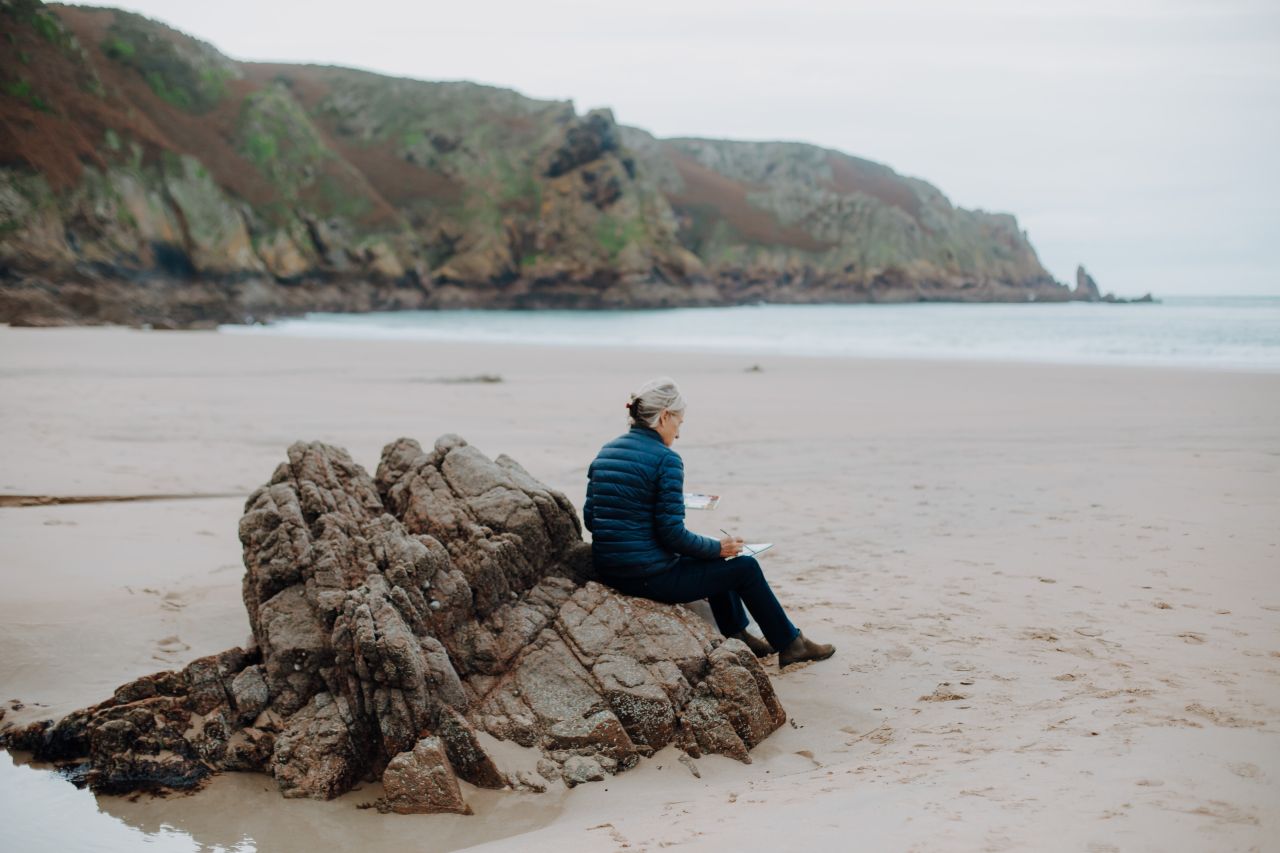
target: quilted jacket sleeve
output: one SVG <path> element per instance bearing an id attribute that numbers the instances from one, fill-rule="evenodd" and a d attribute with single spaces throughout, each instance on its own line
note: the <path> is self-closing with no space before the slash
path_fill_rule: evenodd
<path id="1" fill-rule="evenodd" d="M 684 525 L 685 509 L 683 493 L 684 475 L 682 460 L 678 454 L 670 453 L 661 461 L 657 476 L 657 497 L 655 509 L 655 527 L 658 540 L 671 551 L 678 554 L 705 559 L 714 559 L 720 556 L 721 545 L 718 540 L 696 534 L 688 530 Z"/>

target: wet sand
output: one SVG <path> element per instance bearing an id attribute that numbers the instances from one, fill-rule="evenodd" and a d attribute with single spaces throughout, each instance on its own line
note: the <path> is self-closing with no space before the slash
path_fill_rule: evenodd
<path id="1" fill-rule="evenodd" d="M 455 431 L 490 455 L 505 452 L 581 506 L 586 466 L 600 444 L 622 431 L 626 391 L 655 374 L 675 375 L 691 402 L 680 443 L 690 488 L 723 495 L 718 511 L 690 514 L 690 527 L 711 535 L 719 526 L 778 546 L 762 560 L 794 620 L 812 636 L 838 644 L 837 657 L 774 679 L 792 721 L 755 750 L 751 766 L 715 757 L 699 760 L 700 780 L 666 753 L 606 782 L 540 795 L 468 791 L 476 816 L 387 817 L 355 807 L 376 795 L 369 787 L 332 803 L 284 802 L 266 776 L 227 774 L 195 797 L 86 799 L 84 821 L 122 822 L 130 833 L 184 833 L 206 847 L 411 849 L 560 850 L 839 848 L 891 849 L 1250 850 L 1280 845 L 1280 404 L 1280 375 L 1185 370 L 792 358 L 739 354 L 290 339 L 98 329 L 0 330 L 0 572 L 0 698 L 7 723 L 58 715 L 106 697 L 119 682 L 245 642 L 237 521 L 247 492 L 266 479 L 293 439 L 339 443 L 371 469 L 383 444 L 405 434 L 426 442 Z M 60 806 L 24 769 L 0 759 L 0 830 L 27 849 L 67 849 L 81 809 Z M 23 505 L 41 497 L 134 499 Z M 495 374 L 502 382 L 441 381 Z"/>

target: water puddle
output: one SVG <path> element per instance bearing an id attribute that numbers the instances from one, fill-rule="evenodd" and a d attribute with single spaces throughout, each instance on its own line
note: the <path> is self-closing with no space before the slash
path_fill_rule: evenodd
<path id="1" fill-rule="evenodd" d="M 4 849 L 18 851 L 85 851 L 89 853 L 121 853 L 142 848 L 157 853 L 250 853 L 254 851 L 381 850 L 450 851 L 535 830 L 551 823 L 562 810 L 566 791 L 554 788 L 546 794 L 483 791 L 464 784 L 464 794 L 476 815 L 383 815 L 372 809 L 357 808 L 381 795 L 380 785 L 366 785 L 334 801 L 284 800 L 268 776 L 250 773 L 223 773 L 197 794 L 172 794 L 168 796 L 108 797 L 77 789 L 49 766 L 25 763 L 23 755 L 0 751 L 0 826 L 4 826 Z"/>

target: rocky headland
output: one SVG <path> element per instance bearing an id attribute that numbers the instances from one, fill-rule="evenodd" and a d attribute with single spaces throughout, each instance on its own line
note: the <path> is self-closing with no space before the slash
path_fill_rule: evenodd
<path id="1" fill-rule="evenodd" d="M 403 437 L 386 447 L 373 477 L 339 447 L 297 442 L 266 484 L 249 496 L 239 529 L 244 555 L 243 595 L 252 635 L 248 644 L 122 685 L 106 701 L 53 721 L 4 730 L 5 745 L 60 764 L 73 780 L 105 793 L 196 787 L 219 770 L 254 771 L 272 775 L 285 797 L 333 798 L 365 780 L 382 780 L 381 809 L 402 812 L 469 812 L 458 780 L 482 787 L 542 790 L 549 784 L 573 785 L 602 779 L 671 744 L 693 757 L 715 752 L 749 763 L 749 751 L 787 720 L 766 674 L 745 644 L 724 638 L 689 609 L 625 597 L 590 579 L 590 554 L 573 505 L 504 455 L 492 460 L 457 436 L 444 436 L 428 451 Z M 503 740 L 532 751 L 530 766 L 514 771 L 495 760 L 493 747 Z"/>
<path id="2" fill-rule="evenodd" d="M 617 124 L 608 109 L 580 115 L 569 102 L 542 101 L 488 86 L 398 79 L 342 68 L 237 62 L 161 23 L 119 10 L 1 0 L 6 39 L 0 41 L 0 321 L 17 324 L 116 323 L 182 327 L 249 321 L 307 311 L 495 307 L 620 308 L 735 304 L 749 302 L 1059 301 L 1100 298 L 1053 281 L 1013 216 L 957 208 L 935 187 L 871 161 L 806 144 L 658 138 Z"/>

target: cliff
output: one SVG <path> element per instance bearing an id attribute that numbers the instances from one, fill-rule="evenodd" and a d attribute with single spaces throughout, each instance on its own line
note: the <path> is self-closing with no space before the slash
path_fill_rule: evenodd
<path id="1" fill-rule="evenodd" d="M 109 9 L 44 5 L 34 0 L 2 0 L 0 13 L 8 37 L 0 42 L 0 320 L 19 323 L 112 322 L 181 326 L 243 321 L 300 311 L 480 307 L 652 307 L 746 302 L 987 301 L 1068 300 L 1073 291 L 1051 279 L 1013 216 L 956 209 L 938 189 L 882 165 L 810 145 L 659 138 L 617 125 L 607 109 L 579 115 L 571 103 L 530 99 L 510 91 L 463 82 L 422 82 L 339 68 L 234 62 L 202 42 L 135 14 Z"/>

